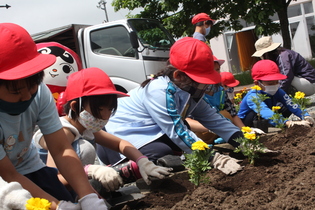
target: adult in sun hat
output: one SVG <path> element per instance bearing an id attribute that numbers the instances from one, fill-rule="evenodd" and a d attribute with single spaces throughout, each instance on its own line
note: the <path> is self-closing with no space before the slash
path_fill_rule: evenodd
<path id="1" fill-rule="evenodd" d="M 276 113 L 272 109 L 273 106 L 277 106 L 277 103 L 280 102 L 286 107 L 286 111 L 278 110 L 278 112 L 282 112 L 283 117 L 289 117 L 292 113 L 297 116 L 303 120 L 297 121 L 290 121 L 283 118 L 282 123 L 289 127 L 297 124 L 306 126 L 310 126 L 314 124 L 314 119 L 305 111 L 305 115 L 296 103 L 295 105 L 291 100 L 290 96 L 283 90 L 280 87 L 279 81 L 286 79 L 287 76 L 281 74 L 279 69 L 276 63 L 270 60 L 261 60 L 254 64 L 252 68 L 251 73 L 253 80 L 254 80 L 255 88 L 249 91 L 243 99 L 240 105 L 240 109 L 238 115 L 242 120 L 245 126 L 253 126 L 253 121 L 257 119 L 257 105 L 253 102 L 253 98 L 257 97 L 257 93 L 266 94 L 269 98 L 260 103 L 261 109 L 259 114 L 263 120 L 264 119 L 268 120 L 270 126 L 275 126 L 276 122 L 270 118 Z"/>
<path id="2" fill-rule="evenodd" d="M 110 117 L 116 111 L 117 105 L 117 98 L 128 96 L 127 94 L 117 91 L 114 85 L 106 73 L 98 68 L 87 68 L 74 73 L 69 76 L 65 96 L 66 104 L 64 105 L 66 116 L 60 118 L 64 130 L 68 137 L 68 142 L 70 142 L 80 158 L 83 166 L 88 177 L 101 183 L 107 191 L 115 191 L 127 181 L 127 178 L 133 178 L 132 182 L 142 177 L 148 185 L 150 182 L 149 177 L 163 178 L 169 174 L 170 169 L 158 166 L 151 162 L 145 157 L 131 144 L 102 130 Z M 103 146 L 124 154 L 130 160 L 134 160 L 130 164 L 130 168 L 125 168 L 133 171 L 129 173 L 139 175 L 135 177 L 124 176 L 124 172 L 120 167 L 120 171 L 110 167 L 98 165 L 94 165 L 96 154 L 94 147 L 96 143 Z M 35 144 L 38 148 L 47 149 L 46 142 L 40 129 L 34 135 Z M 49 154 L 47 160 L 47 165 L 51 167 L 57 167 Z M 66 186 L 68 183 L 60 173 L 59 178 Z"/>
<path id="3" fill-rule="evenodd" d="M 210 84 L 216 84 L 220 82 L 220 76 L 218 72 L 214 71 L 212 52 L 210 48 L 204 43 L 196 39 L 190 37 L 186 37 L 179 40 L 171 47 L 170 54 L 170 58 L 165 68 L 150 79 L 144 81 L 140 87 L 132 90 L 128 93 L 130 97 L 119 98 L 117 111 L 113 117 L 111 117 L 106 127 L 107 132 L 117 136 L 130 142 L 152 161 L 160 163 L 160 158 L 169 155 L 181 155 L 183 151 L 187 153 L 192 153 L 191 146 L 194 142 L 201 140 L 189 129 L 184 120 L 189 114 L 198 120 L 206 127 L 217 132 L 224 138 L 226 142 L 238 144 L 233 139 L 242 135 L 239 129 L 220 115 L 215 112 L 217 111 L 203 100 L 204 93 Z M 231 174 L 235 173 L 242 168 L 235 160 L 223 155 L 216 153 L 211 163 L 218 169 L 227 174 Z M 113 155 L 107 159 L 100 159 L 107 164 L 115 164 L 116 158 L 113 162 Z M 124 156 L 118 154 L 118 160 L 123 160 Z M 105 152 L 103 150 L 102 154 L 98 152 L 99 157 L 103 156 Z M 226 128 L 223 133 L 222 127 Z"/>
<path id="4" fill-rule="evenodd" d="M 210 32 L 211 28 L 215 22 L 215 20 L 211 19 L 209 15 L 205 13 L 199 13 L 192 18 L 192 23 L 195 27 L 195 32 L 194 30 L 193 38 L 195 38 L 201 41 L 206 42 L 207 42 L 206 37 Z"/>
<path id="5" fill-rule="evenodd" d="M 315 93 L 315 69 L 298 53 L 292 50 L 287 49 L 280 47 L 281 43 L 274 43 L 269 35 L 261 38 L 257 40 L 255 44 L 256 52 L 251 56 L 255 57 L 259 57 L 263 59 L 268 59 L 276 62 L 280 70 L 281 74 L 285 75 L 288 77 L 280 81 L 280 86 L 283 90 L 292 95 L 297 91 L 305 92 L 306 96 L 311 95 Z"/>
<path id="6" fill-rule="evenodd" d="M 0 23 L 0 39 L 3 44 L 0 49 L 0 131 L 1 135 L 0 154 L 0 176 L 7 182 L 19 182 L 33 197 L 46 198 L 50 203 L 50 209 L 99 209 L 97 208 L 107 209 L 103 200 L 99 199 L 97 195 L 89 183 L 80 161 L 75 152 L 67 141 L 67 137 L 62 129 L 54 101 L 48 88 L 42 81 L 44 75 L 43 70 L 55 62 L 56 57 L 52 55 L 46 55 L 38 53 L 34 42 L 28 32 L 20 26 L 12 23 Z M 79 199 L 78 204 L 71 203 L 74 199 L 69 192 L 58 179 L 56 169 L 48 167 L 41 161 L 38 155 L 37 150 L 32 143 L 32 136 L 35 125 L 38 125 L 45 137 L 49 149 L 60 171 L 66 178 L 77 194 Z"/>

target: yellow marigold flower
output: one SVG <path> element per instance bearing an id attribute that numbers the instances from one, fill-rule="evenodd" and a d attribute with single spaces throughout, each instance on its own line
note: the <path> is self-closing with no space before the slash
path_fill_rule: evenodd
<path id="1" fill-rule="evenodd" d="M 298 91 L 297 93 L 296 91 L 294 98 L 299 99 L 301 99 L 305 97 L 305 93 L 300 91 Z"/>
<path id="2" fill-rule="evenodd" d="M 27 210 L 50 210 L 51 204 L 48 200 L 39 198 L 30 198 L 27 202 L 25 206 Z"/>
<path id="3" fill-rule="evenodd" d="M 262 90 L 260 89 L 262 88 L 257 85 L 254 86 L 250 88 L 256 90 Z"/>
<path id="4" fill-rule="evenodd" d="M 245 127 L 242 127 L 241 131 L 244 133 L 249 133 L 253 130 L 249 127 L 247 126 L 243 126 Z"/>
<path id="5" fill-rule="evenodd" d="M 256 138 L 256 134 L 254 133 L 246 133 L 245 132 L 244 137 L 251 140 L 255 140 Z"/>
<path id="6" fill-rule="evenodd" d="M 241 99 L 242 97 L 242 93 L 236 93 L 236 97 Z"/>
<path id="7" fill-rule="evenodd" d="M 273 113 L 274 112 L 278 110 L 282 108 L 279 106 L 273 106 L 272 109 Z"/>
<path id="8" fill-rule="evenodd" d="M 209 147 L 205 142 L 201 141 L 196 141 L 196 142 L 192 144 L 192 150 L 202 150 L 209 149 Z"/>

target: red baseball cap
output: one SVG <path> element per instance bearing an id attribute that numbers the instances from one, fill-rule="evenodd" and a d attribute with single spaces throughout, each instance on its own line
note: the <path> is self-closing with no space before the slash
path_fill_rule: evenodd
<path id="1" fill-rule="evenodd" d="M 280 73 L 280 71 L 276 63 L 270 60 L 261 60 L 257 62 L 256 62 L 252 68 L 251 73 L 253 79 L 256 80 L 270 81 L 277 80 L 283 80 L 287 78 L 287 76 Z"/>
<path id="2" fill-rule="evenodd" d="M 214 70 L 214 65 L 212 52 L 209 46 L 203 42 L 197 39 L 190 37 L 186 37 L 179 40 L 174 43 L 170 50 L 170 62 L 174 67 L 183 72 L 187 74 L 190 78 L 199 83 L 204 84 L 215 84 L 220 83 L 221 79 L 219 73 Z"/>
<path id="3" fill-rule="evenodd" d="M 211 19 L 209 15 L 205 13 L 200 13 L 196 15 L 192 18 L 192 24 L 194 25 L 199 22 L 204 21 L 211 20 L 213 23 L 214 25 L 215 20 Z"/>
<path id="4" fill-rule="evenodd" d="M 218 62 L 220 66 L 226 61 L 221 59 L 216 59 L 218 58 L 213 55 L 213 58 L 214 62 Z"/>
<path id="5" fill-rule="evenodd" d="M 100 95 L 111 94 L 115 94 L 119 97 L 130 96 L 122 92 L 117 91 L 114 85 L 106 73 L 100 69 L 95 67 L 87 68 L 73 73 L 69 76 L 67 86 L 65 92 L 65 97 L 66 101 L 68 101 L 85 96 Z"/>
<path id="6" fill-rule="evenodd" d="M 220 73 L 221 77 L 221 84 L 222 84 L 229 87 L 234 87 L 238 85 L 239 85 L 240 82 L 239 81 L 235 79 L 234 75 L 230 72 L 222 72 Z"/>
<path id="7" fill-rule="evenodd" d="M 0 55 L 0 79 L 9 80 L 16 80 L 25 78 L 40 72 L 51 65 L 56 61 L 56 57 L 53 55 L 45 55 L 37 52 L 36 45 L 27 31 L 19 25 L 11 23 L 0 23 L 0 38 L 1 42 Z"/>

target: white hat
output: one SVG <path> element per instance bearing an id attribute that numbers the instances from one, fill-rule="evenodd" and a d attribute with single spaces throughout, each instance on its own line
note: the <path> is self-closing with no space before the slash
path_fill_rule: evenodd
<path id="1" fill-rule="evenodd" d="M 265 36 L 267 37 L 263 37 L 257 40 L 255 43 L 256 52 L 251 56 L 254 57 L 261 57 L 264 53 L 272 51 L 279 47 L 282 44 L 280 43 L 273 43 L 272 38 L 269 36 Z"/>

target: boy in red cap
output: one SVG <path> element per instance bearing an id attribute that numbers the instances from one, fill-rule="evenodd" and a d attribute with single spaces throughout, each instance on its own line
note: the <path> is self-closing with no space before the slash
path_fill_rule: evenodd
<path id="1" fill-rule="evenodd" d="M 255 85 L 259 86 L 261 90 L 254 89 L 249 91 L 243 99 L 241 103 L 240 108 L 238 115 L 242 120 L 245 126 L 253 126 L 253 121 L 257 119 L 257 105 L 252 101 L 253 97 L 256 97 L 257 93 L 266 94 L 269 98 L 261 103 L 261 107 L 260 116 L 264 119 L 268 120 L 270 125 L 275 126 L 276 124 L 271 118 L 275 114 L 272 110 L 272 106 L 277 106 L 277 102 L 281 102 L 287 110 L 282 112 L 284 117 L 289 117 L 292 113 L 297 116 L 303 120 L 297 121 L 282 120 L 286 126 L 290 127 L 296 124 L 301 125 L 308 126 L 308 127 L 314 124 L 314 119 L 306 112 L 304 116 L 302 116 L 302 110 L 298 106 L 292 102 L 290 96 L 280 88 L 279 80 L 286 79 L 287 76 L 281 74 L 279 69 L 276 63 L 270 60 L 262 60 L 255 63 L 251 71 L 251 74 Z"/>
<path id="2" fill-rule="evenodd" d="M 0 39 L 3 44 L 0 49 L 0 132 L 1 136 L 0 143 L 0 176 L 7 182 L 18 182 L 35 197 L 44 198 L 51 202 L 50 209 L 107 209 L 104 201 L 98 197 L 89 183 L 80 161 L 75 152 L 67 141 L 67 137 L 62 129 L 59 119 L 54 100 L 47 86 L 42 82 L 44 74 L 43 70 L 55 62 L 56 57 L 52 55 L 42 54 L 38 53 L 34 42 L 26 30 L 18 25 L 11 23 L 0 23 Z M 68 181 L 78 195 L 79 200 L 79 204 L 75 204 L 61 200 L 74 201 L 71 195 L 58 179 L 56 169 L 48 167 L 41 161 L 38 155 L 37 150 L 32 143 L 32 137 L 35 125 L 38 125 L 45 137 L 49 149 L 60 171 Z"/>
<path id="3" fill-rule="evenodd" d="M 210 16 L 205 13 L 199 13 L 192 18 L 192 23 L 195 27 L 195 31 L 193 35 L 193 38 L 195 38 L 201 41 L 206 42 L 207 42 L 206 38 L 205 38 L 210 32 L 211 28 L 215 22 L 215 20 L 211 19 Z"/>
<path id="4" fill-rule="evenodd" d="M 194 142 L 201 140 L 189 128 L 185 122 L 186 117 L 190 115 L 200 122 L 206 127 L 218 133 L 225 141 L 238 147 L 238 143 L 232 139 L 242 136 L 242 132 L 238 128 L 216 112 L 217 111 L 203 100 L 204 93 L 210 84 L 216 84 L 220 82 L 220 76 L 218 72 L 214 71 L 214 64 L 211 49 L 204 43 L 196 39 L 190 37 L 186 37 L 175 42 L 170 51 L 170 58 L 165 68 L 151 79 L 144 81 L 140 87 L 132 90 L 128 93 L 130 97 L 118 98 L 118 107 L 115 115 L 111 117 L 106 127 L 107 132 L 126 140 L 130 142 L 152 161 L 159 162 L 159 159 L 167 155 L 180 155 L 183 151 L 190 154 L 192 151 L 191 147 Z M 233 174 L 242 168 L 235 160 L 223 155 L 216 153 L 211 161 L 211 164 L 226 174 Z M 107 164 L 115 163 L 111 156 L 108 160 Z M 102 154 L 98 153 L 99 157 L 107 153 L 103 150 Z M 125 159 L 120 154 L 120 160 Z"/>
<path id="5" fill-rule="evenodd" d="M 72 144 L 81 160 L 87 174 L 89 178 L 96 180 L 101 183 L 107 192 L 116 190 L 124 184 L 123 181 L 134 181 L 142 177 L 147 184 L 150 184 L 149 177 L 163 178 L 169 174 L 170 169 L 155 165 L 151 162 L 132 145 L 128 142 L 114 136 L 102 130 L 110 117 L 117 110 L 117 98 L 128 96 L 127 94 L 117 91 L 114 85 L 106 73 L 98 68 L 87 68 L 71 74 L 68 79 L 67 86 L 64 96 L 66 101 L 64 107 L 64 111 L 67 115 L 59 118 L 68 137 L 68 141 Z M 134 162 L 130 164 L 132 170 L 129 177 L 125 175 L 121 172 L 122 178 L 113 167 L 98 165 L 94 165 L 96 153 L 94 147 L 95 143 L 114 150 L 121 153 Z M 34 135 L 34 140 L 37 147 L 47 149 L 41 130 L 38 130 Z M 47 165 L 51 167 L 57 167 L 49 154 L 48 154 Z M 66 185 L 68 183 L 60 173 L 58 178 Z M 87 148 L 89 144 L 91 149 Z"/>

